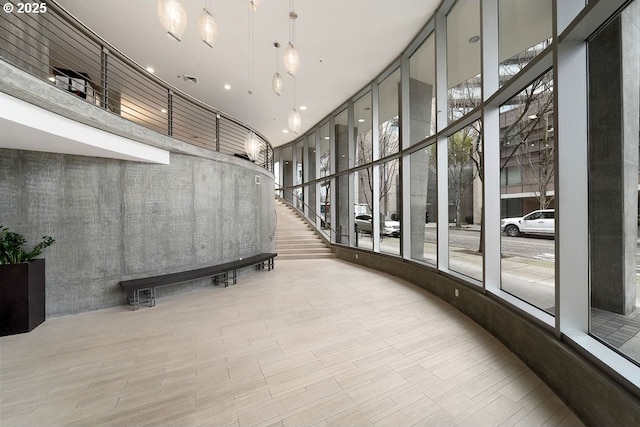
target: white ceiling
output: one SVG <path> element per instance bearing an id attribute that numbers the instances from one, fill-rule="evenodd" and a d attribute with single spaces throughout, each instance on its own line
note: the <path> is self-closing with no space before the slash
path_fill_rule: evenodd
<path id="1" fill-rule="evenodd" d="M 57 0 L 62 6 L 102 37 L 141 65 L 154 67 L 156 75 L 181 90 L 257 129 L 276 147 L 294 140 L 296 135 L 282 133 L 287 127 L 287 117 L 294 104 L 292 82 L 280 63 L 280 74 L 284 76 L 285 89 L 279 97 L 271 91 L 271 82 L 276 66 L 275 40 L 285 47 L 289 39 L 289 0 L 264 0 L 254 18 L 254 74 L 253 95 L 249 96 L 249 23 L 248 0 L 182 0 L 188 15 L 188 26 L 180 43 L 168 38 L 158 20 L 155 0 Z M 301 66 L 296 77 L 297 106 L 306 105 L 307 110 L 301 112 L 304 132 L 323 118 L 374 78 L 399 55 L 436 9 L 441 0 L 300 0 L 292 2 L 298 17 L 295 24 L 295 43 L 301 57 Z M 197 30 L 197 20 L 205 3 L 217 20 L 220 35 L 214 47 L 210 48 L 200 41 Z M 185 83 L 179 76 L 186 75 L 198 76 L 198 84 Z M 231 90 L 224 90 L 224 84 L 231 84 Z M 280 47 L 280 58 L 285 51 Z"/>

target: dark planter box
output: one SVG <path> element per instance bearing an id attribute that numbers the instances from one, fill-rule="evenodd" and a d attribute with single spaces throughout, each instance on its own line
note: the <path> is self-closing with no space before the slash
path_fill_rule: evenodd
<path id="1" fill-rule="evenodd" d="M 25 263 L 5 265 L 0 265 L 0 337 L 30 331 L 45 321 L 45 259 L 36 259 Z"/>

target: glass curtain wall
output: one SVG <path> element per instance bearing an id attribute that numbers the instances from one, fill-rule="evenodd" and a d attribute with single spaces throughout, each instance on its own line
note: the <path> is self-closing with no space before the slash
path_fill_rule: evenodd
<path id="1" fill-rule="evenodd" d="M 480 0 L 458 0 L 427 24 L 428 34 L 418 34 L 416 45 L 402 54 L 402 64 L 408 64 L 407 81 L 402 83 L 396 63 L 347 101 L 349 107 L 334 111 L 311 132 L 318 144 L 313 175 L 312 146 L 308 144 L 307 179 L 316 179 L 315 195 L 309 194 L 321 211 L 323 227 L 331 223 L 331 212 L 338 216 L 335 242 L 404 258 L 454 275 L 470 287 L 482 286 L 492 295 L 563 334 L 570 332 L 575 344 L 608 362 L 640 364 L 640 275 L 640 195 L 640 67 L 639 0 L 628 2 L 623 12 L 603 1 L 595 8 L 572 2 L 545 0 L 497 0 L 496 27 L 480 29 Z M 293 188 L 292 143 L 278 156 L 284 186 Z M 571 167 L 575 155 L 588 153 L 588 164 L 576 175 Z M 409 241 L 400 243 L 392 227 L 400 217 L 406 222 L 396 226 Z M 572 55 L 587 48 L 588 70 Z M 395 146 L 398 125 L 409 141 Z M 400 87 L 408 88 L 409 100 L 399 104 Z M 551 37 L 565 31 L 571 42 L 561 43 Z M 378 81 L 379 103 L 372 106 L 372 90 Z M 381 136 L 374 141 L 372 123 L 376 122 Z M 566 85 L 567 100 L 555 86 Z M 379 236 L 373 234 L 374 224 L 380 222 Z M 562 280 L 575 272 L 579 280 Z M 584 225 L 584 235 L 571 236 Z M 328 142 L 334 133 L 335 150 Z M 481 80 L 481 62 L 487 73 Z M 582 101 L 573 105 L 572 96 Z"/>

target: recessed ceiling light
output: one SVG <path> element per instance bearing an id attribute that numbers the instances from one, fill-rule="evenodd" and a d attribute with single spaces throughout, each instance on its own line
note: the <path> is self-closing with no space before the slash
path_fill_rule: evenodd
<path id="1" fill-rule="evenodd" d="M 325 136 L 324 138 L 325 140 L 329 140 L 331 138 L 329 136 Z"/>
<path id="2" fill-rule="evenodd" d="M 304 111 L 308 108 L 307 107 L 303 105 L 304 106 L 300 106 L 300 110 L 303 111 Z"/>
<path id="3" fill-rule="evenodd" d="M 55 76 L 51 76 L 47 79 L 50 81 L 53 82 L 57 81 L 56 80 Z"/>
<path id="4" fill-rule="evenodd" d="M 228 84 L 225 84 L 224 87 L 225 90 L 230 90 L 231 88 L 232 87 Z"/>
<path id="5" fill-rule="evenodd" d="M 358 119 L 358 122 L 362 123 L 365 122 L 365 119 L 361 118 L 362 119 Z"/>
<path id="6" fill-rule="evenodd" d="M 286 134 L 289 133 L 289 130 L 287 129 L 284 129 L 283 128 L 282 133 Z"/>
<path id="7" fill-rule="evenodd" d="M 154 73 L 155 69 L 149 66 L 146 68 L 146 72 L 147 71 L 150 73 Z"/>
<path id="8" fill-rule="evenodd" d="M 468 42 L 472 44 L 475 43 L 476 43 L 480 40 L 480 36 L 476 35 L 475 35 L 470 38 L 469 38 Z"/>
<path id="9" fill-rule="evenodd" d="M 162 113 L 167 113 L 167 109 L 163 108 L 160 110 Z"/>

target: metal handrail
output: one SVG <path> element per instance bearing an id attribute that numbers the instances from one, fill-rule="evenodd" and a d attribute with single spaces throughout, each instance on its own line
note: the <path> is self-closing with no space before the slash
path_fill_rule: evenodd
<path id="1" fill-rule="evenodd" d="M 307 212 L 311 213 L 315 220 L 319 219 L 322 223 L 326 224 L 324 228 L 329 229 L 331 233 L 335 236 L 340 235 L 337 230 L 331 227 L 330 223 L 321 217 L 317 212 L 301 199 L 293 193 L 293 191 L 286 188 L 280 187 L 275 189 L 276 193 L 281 200 L 283 200 L 295 209 L 295 210 L 300 211 L 300 210 L 285 198 L 280 196 L 280 192 L 291 195 L 292 199 L 294 198 L 298 201 L 302 203 L 303 206 L 307 208 Z M 303 217 L 307 218 L 303 211 Z M 318 223 L 314 220 L 314 224 Z"/>
<path id="2" fill-rule="evenodd" d="M 224 154 L 245 157 L 244 138 L 251 129 L 255 132 L 261 144 L 261 153 L 255 163 L 273 172 L 274 150 L 266 138 L 239 120 L 196 99 L 149 72 L 78 20 L 54 0 L 46 2 L 46 13 L 37 14 L 1 13 L 0 18 L 0 59 L 61 89 L 74 94 L 95 106 L 157 132 L 196 146 Z"/>

